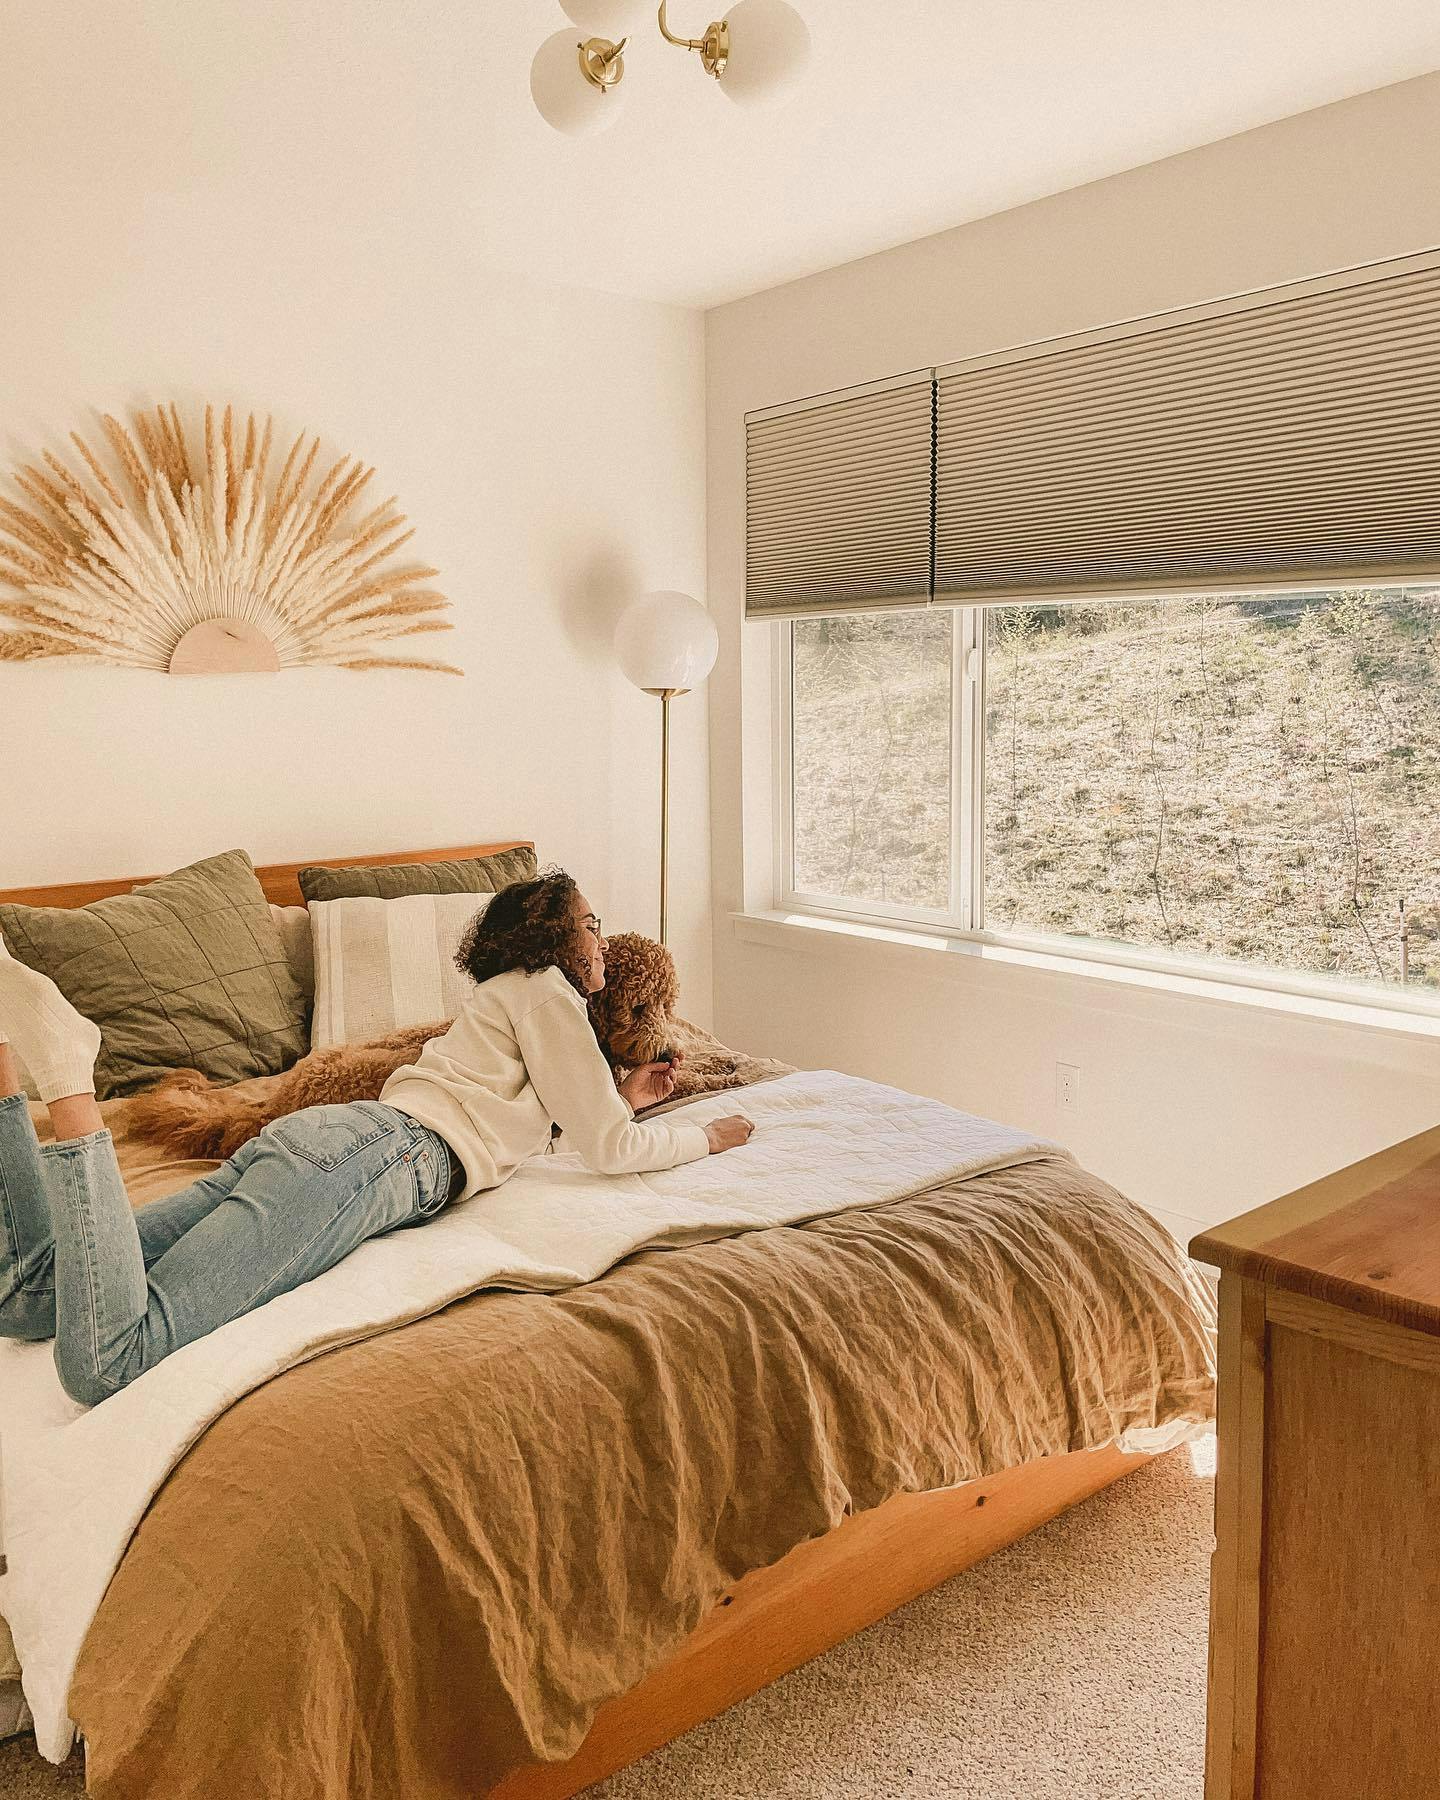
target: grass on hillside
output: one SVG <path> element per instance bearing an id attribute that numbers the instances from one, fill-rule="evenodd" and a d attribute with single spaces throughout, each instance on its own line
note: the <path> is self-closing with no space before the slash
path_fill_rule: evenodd
<path id="1" fill-rule="evenodd" d="M 1333 594 L 1078 607 L 996 609 L 987 615 L 985 842 L 987 923 L 997 928 L 1069 933 L 1185 953 L 1393 983 L 1400 979 L 1400 903 L 1410 909 L 1409 982 L 1440 986 L 1440 602 L 1431 593 L 1348 591 Z M 796 875 L 800 889 L 919 906 L 946 906 L 949 862 L 950 612 L 935 611 L 805 622 L 795 628 Z"/>

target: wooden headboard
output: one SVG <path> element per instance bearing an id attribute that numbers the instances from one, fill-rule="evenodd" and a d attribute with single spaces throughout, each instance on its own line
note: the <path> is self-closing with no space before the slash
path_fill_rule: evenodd
<path id="1" fill-rule="evenodd" d="M 291 864 L 259 866 L 255 872 L 269 901 L 278 905 L 304 905 L 304 899 L 298 881 L 299 870 L 308 867 L 367 867 L 401 863 L 423 863 L 472 858 L 517 848 L 534 848 L 528 840 L 511 840 L 495 843 L 328 858 L 312 857 Z M 59 885 L 0 890 L 0 901 L 31 905 L 70 908 L 83 906 L 99 899 L 126 893 L 154 875 Z"/>

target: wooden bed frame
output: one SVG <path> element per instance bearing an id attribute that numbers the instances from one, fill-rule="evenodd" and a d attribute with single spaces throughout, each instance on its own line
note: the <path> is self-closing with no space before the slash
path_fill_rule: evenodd
<path id="1" fill-rule="evenodd" d="M 579 1750 L 564 1763 L 530 1765 L 513 1773 L 492 1790 L 489 1800 L 566 1800 L 722 1711 L 1113 1483 L 1150 1459 L 1109 1448 L 1041 1459 L 956 1488 L 898 1497 L 797 1548 L 773 1566 L 750 1574 L 732 1588 L 678 1652 L 634 1689 L 603 1707 Z M 297 874 L 304 866 L 349 867 L 463 859 L 531 845 L 526 839 L 496 843 L 329 858 L 256 868 L 261 887 L 274 905 L 304 905 Z M 151 876 L 0 890 L 0 902 L 70 908 L 126 892 Z"/>
<path id="2" fill-rule="evenodd" d="M 509 840 L 501 842 L 441 849 L 409 850 L 344 857 L 311 857 L 299 862 L 256 867 L 256 874 L 269 902 L 278 905 L 305 905 L 298 878 L 301 869 L 313 867 L 339 868 L 378 867 L 398 863 L 423 863 L 467 859 L 514 849 L 535 847 L 529 840 Z M 138 877 L 0 890 L 0 902 L 71 909 L 130 891 L 135 887 L 158 876 Z"/>

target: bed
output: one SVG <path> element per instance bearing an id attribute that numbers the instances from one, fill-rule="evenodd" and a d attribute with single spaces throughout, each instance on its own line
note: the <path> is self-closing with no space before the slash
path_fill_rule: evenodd
<path id="1" fill-rule="evenodd" d="M 877 1204 L 625 1257 L 600 1279 L 556 1293 L 480 1292 L 282 1371 L 226 1406 L 174 1465 L 139 1520 L 84 1636 L 67 1701 L 86 1742 L 88 1784 L 101 1797 L 281 1792 L 296 1800 L 354 1795 L 564 1800 L 1121 1476 L 1151 1451 L 1204 1427 L 1213 1410 L 1213 1317 L 1208 1290 L 1161 1227 L 1057 1149 Z M 213 1164 L 172 1164 L 125 1134 L 125 1100 L 105 1105 L 136 1204 L 180 1186 Z M 38 904 L 79 904 L 129 883 L 9 895 Z M 275 904 L 297 904 L 294 866 L 258 871 Z M 343 861 L 417 861 L 481 853 L 483 846 Z"/>

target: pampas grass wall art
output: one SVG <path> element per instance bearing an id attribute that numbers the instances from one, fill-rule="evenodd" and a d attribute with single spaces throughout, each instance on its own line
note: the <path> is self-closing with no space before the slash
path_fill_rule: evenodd
<path id="1" fill-rule="evenodd" d="M 193 454 L 175 406 L 135 415 L 132 431 L 108 414 L 101 421 L 112 460 L 110 468 L 77 433 L 71 437 L 84 467 L 79 474 L 50 452 L 13 474 L 26 505 L 0 497 L 0 619 L 0 662 L 76 656 L 173 673 L 268 670 L 323 664 L 351 669 L 396 668 L 463 673 L 449 663 L 408 655 L 377 655 L 379 644 L 452 628 L 439 614 L 450 602 L 426 584 L 438 571 L 390 561 L 413 534 L 391 498 L 353 517 L 374 471 L 345 456 L 316 477 L 319 438 L 297 437 L 276 474 L 271 473 L 272 421 L 249 414 L 242 429 L 228 406 L 220 420 L 206 407 L 202 456 Z"/>

